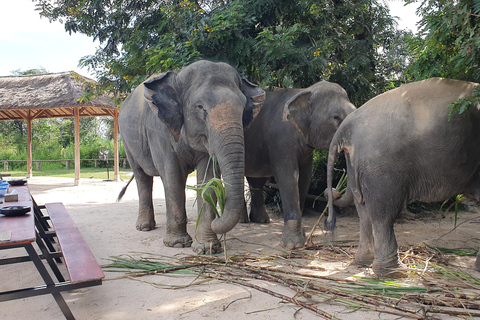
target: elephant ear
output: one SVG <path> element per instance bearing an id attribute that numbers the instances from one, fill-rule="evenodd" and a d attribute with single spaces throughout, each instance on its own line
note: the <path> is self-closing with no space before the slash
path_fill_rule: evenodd
<path id="1" fill-rule="evenodd" d="M 308 126 L 309 116 L 311 112 L 310 109 L 310 99 L 312 92 L 307 90 L 302 90 L 287 101 L 284 107 L 283 121 L 288 121 L 292 122 L 295 127 L 300 133 L 304 138 L 307 130 L 308 132 Z"/>
<path id="2" fill-rule="evenodd" d="M 247 103 L 244 110 L 243 115 L 243 125 L 246 130 L 249 127 L 260 111 L 263 105 L 266 98 L 266 95 L 264 90 L 254 84 L 243 78 L 242 79 L 241 90 L 247 99 Z"/>
<path id="3" fill-rule="evenodd" d="M 310 104 L 309 100 L 311 96 L 311 91 L 306 90 L 302 90 L 287 101 L 284 107 L 283 121 L 293 120 L 297 119 L 297 122 L 302 115 L 307 115 L 310 111 Z"/>
<path id="4" fill-rule="evenodd" d="M 152 78 L 144 82 L 144 96 L 150 108 L 165 124 L 171 131 L 176 142 L 178 142 L 181 128 L 183 124 L 183 112 L 179 101 L 179 97 L 176 88 L 176 73 L 171 71 Z"/>

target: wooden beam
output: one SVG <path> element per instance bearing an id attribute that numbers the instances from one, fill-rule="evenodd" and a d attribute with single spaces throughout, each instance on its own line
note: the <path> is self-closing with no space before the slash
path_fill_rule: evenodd
<path id="1" fill-rule="evenodd" d="M 95 113 L 90 110 L 90 109 L 86 107 L 82 107 L 80 110 L 80 115 L 83 116 L 90 117 L 94 117 L 95 115 Z"/>
<path id="2" fill-rule="evenodd" d="M 79 111 L 80 111 L 78 107 L 74 107 L 74 127 L 75 155 L 75 176 L 74 185 L 76 186 L 80 185 L 80 136 Z"/>
<path id="3" fill-rule="evenodd" d="M 104 108 L 100 109 L 104 112 L 106 113 L 104 114 L 109 114 L 110 116 L 115 117 L 116 114 L 118 117 L 118 109 L 114 109 Z"/>
<path id="4" fill-rule="evenodd" d="M 120 181 L 119 172 L 119 158 L 118 137 L 118 116 L 119 112 L 118 109 L 116 109 L 113 116 L 114 118 L 114 181 Z"/>
<path id="5" fill-rule="evenodd" d="M 32 176 L 32 120 L 30 116 L 32 111 L 28 110 L 28 116 L 26 120 L 27 122 L 27 178 L 31 178 Z"/>
<path id="6" fill-rule="evenodd" d="M 17 117 L 19 117 L 24 120 L 27 121 L 28 121 L 29 117 L 29 110 L 25 111 L 26 110 L 12 110 L 12 113 L 17 115 Z"/>
<path id="7" fill-rule="evenodd" d="M 38 111 L 37 112 L 29 110 L 29 112 L 32 112 L 32 115 L 29 115 L 29 118 L 32 120 L 34 120 L 38 118 L 43 116 L 46 111 L 46 109 L 42 109 Z"/>

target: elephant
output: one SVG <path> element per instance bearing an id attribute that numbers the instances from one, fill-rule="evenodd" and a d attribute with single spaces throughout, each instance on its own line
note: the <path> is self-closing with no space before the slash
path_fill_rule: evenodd
<path id="1" fill-rule="evenodd" d="M 119 113 L 119 127 L 128 160 L 137 183 L 139 202 L 139 209 L 136 229 L 146 231 L 154 229 L 156 225 L 152 199 L 153 176 L 160 176 L 164 185 L 166 208 L 166 235 L 163 241 L 167 247 L 190 247 L 197 253 L 216 253 L 222 250 L 216 234 L 227 233 L 236 225 L 245 207 L 244 196 L 244 129 L 254 120 L 265 99 L 264 90 L 242 78 L 233 67 L 225 63 L 200 60 L 185 67 L 180 71 L 171 71 L 151 77 L 137 87 L 125 100 Z M 197 226 L 194 242 L 186 229 L 187 220 L 185 204 L 186 198 L 185 188 L 188 174 L 197 169 L 197 183 L 202 183 L 204 179 L 208 180 L 218 173 L 209 162 L 212 155 L 215 159 L 225 184 L 226 200 L 223 216 L 215 217 L 214 211 L 205 205 Z M 201 198 L 197 206 L 201 208 Z"/>
<path id="2" fill-rule="evenodd" d="M 281 243 L 287 249 L 293 249 L 303 247 L 305 243 L 305 235 L 301 223 L 303 206 L 310 184 L 312 172 L 313 153 L 314 149 L 326 150 L 335 132 L 345 117 L 357 108 L 349 101 L 346 91 L 337 84 L 325 81 L 321 81 L 303 89 L 280 89 L 273 91 L 267 91 L 265 102 L 257 117 L 250 127 L 245 132 L 245 174 L 250 186 L 250 220 L 254 222 L 263 223 L 269 222 L 269 217 L 265 209 L 264 198 L 261 190 L 269 177 L 274 177 L 278 185 L 281 197 L 284 215 L 284 225 Z M 246 210 L 242 221 L 249 220 Z"/>
<path id="3" fill-rule="evenodd" d="M 480 200 L 480 105 L 472 105 L 466 114 L 453 113 L 449 120 L 449 105 L 453 102 L 471 96 L 476 83 L 440 78 L 431 78 L 426 80 L 410 83 L 388 91 L 371 99 L 346 118 L 333 137 L 329 151 L 327 170 L 327 187 L 329 211 L 328 224 L 334 221 L 333 204 L 343 206 L 353 201 L 358 212 L 360 228 L 359 244 L 354 263 L 361 265 L 370 265 L 377 276 L 395 277 L 402 273 L 396 269 L 401 265 L 398 256 L 398 247 L 394 231 L 394 222 L 401 211 L 412 201 L 433 202 L 442 201 L 461 193 Z M 346 192 L 338 201 L 334 201 L 335 196 L 332 187 L 332 173 L 334 164 L 342 150 L 346 159 L 348 180 Z M 480 271 L 480 257 L 476 258 L 475 268 Z"/>

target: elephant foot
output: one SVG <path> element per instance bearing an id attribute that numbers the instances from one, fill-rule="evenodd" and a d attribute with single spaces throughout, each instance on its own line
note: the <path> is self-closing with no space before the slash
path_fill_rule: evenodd
<path id="1" fill-rule="evenodd" d="M 306 239 L 305 233 L 301 225 L 301 220 L 289 220 L 285 222 L 282 235 L 282 244 L 287 250 L 291 250 L 304 247 Z"/>
<path id="2" fill-rule="evenodd" d="M 399 261 L 398 256 L 394 257 L 396 258 L 389 259 L 386 261 L 378 261 L 378 259 L 374 260 L 372 265 L 372 269 L 376 276 L 380 278 L 398 278 L 405 277 L 405 272 L 401 269 L 406 269 L 406 266 Z"/>
<path id="3" fill-rule="evenodd" d="M 474 268 L 475 270 L 480 272 L 480 251 L 477 255 L 476 262 L 475 260 Z"/>
<path id="4" fill-rule="evenodd" d="M 363 266 L 368 266 L 372 264 L 374 260 L 374 253 L 371 251 L 364 251 L 358 250 L 355 256 L 355 264 Z"/>
<path id="5" fill-rule="evenodd" d="M 192 244 L 192 240 L 191 236 L 186 233 L 182 234 L 167 234 L 164 239 L 163 241 L 165 246 L 170 247 L 179 248 L 190 247 Z"/>
<path id="6" fill-rule="evenodd" d="M 221 244 L 219 240 L 215 239 L 216 240 L 202 241 L 197 241 L 193 242 L 192 247 L 193 251 L 197 254 L 215 254 L 223 252 L 223 249 Z"/>
<path id="7" fill-rule="evenodd" d="M 247 223 L 249 222 L 247 210 L 246 205 L 244 205 L 244 208 L 240 214 L 240 217 L 238 222 L 241 223 Z"/>
<path id="8" fill-rule="evenodd" d="M 136 229 L 140 231 L 149 231 L 155 229 L 156 223 L 154 218 L 151 218 L 139 216 L 137 219 L 136 224 Z"/>
<path id="9" fill-rule="evenodd" d="M 270 219 L 268 213 L 267 213 L 264 205 L 259 207 L 253 206 L 251 206 L 250 211 L 250 219 L 252 222 L 259 223 L 269 223 L 270 221 Z"/>

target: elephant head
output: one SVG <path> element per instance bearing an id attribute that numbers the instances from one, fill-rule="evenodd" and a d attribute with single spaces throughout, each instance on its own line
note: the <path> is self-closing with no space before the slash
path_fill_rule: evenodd
<path id="1" fill-rule="evenodd" d="M 349 101 L 347 93 L 343 88 L 336 84 L 325 81 L 321 81 L 305 89 L 300 90 L 290 99 L 286 103 L 284 109 L 284 121 L 290 120 L 305 139 L 308 145 L 315 149 L 324 150 L 328 150 L 332 138 L 338 128 L 347 115 L 356 110 L 355 106 Z"/>
<path id="2" fill-rule="evenodd" d="M 177 143 L 186 143 L 195 150 L 208 153 L 216 158 L 225 183 L 226 193 L 226 201 L 224 214 L 212 222 L 212 230 L 219 234 L 227 232 L 235 226 L 243 209 L 244 200 L 244 128 L 250 124 L 258 113 L 265 99 L 265 93 L 262 89 L 240 77 L 233 67 L 224 63 L 215 63 L 207 61 L 198 61 L 186 67 L 179 72 L 169 72 L 152 78 L 144 82 L 144 95 L 154 113 L 162 120 L 172 133 L 173 137 Z"/>

